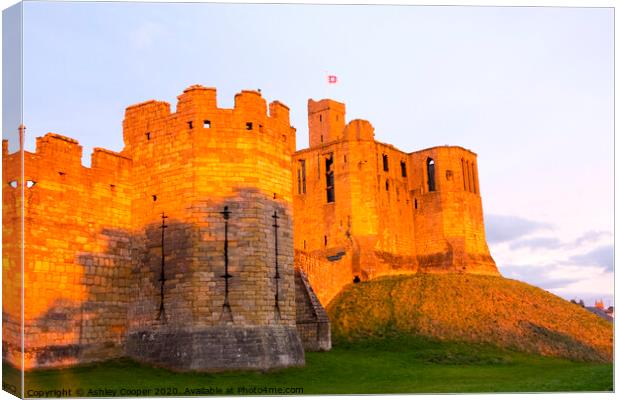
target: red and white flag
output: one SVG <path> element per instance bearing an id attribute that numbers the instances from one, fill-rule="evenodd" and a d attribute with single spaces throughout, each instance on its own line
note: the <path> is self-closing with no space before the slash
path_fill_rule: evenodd
<path id="1" fill-rule="evenodd" d="M 336 75 L 328 75 L 327 78 L 329 84 L 336 84 L 338 79 Z"/>

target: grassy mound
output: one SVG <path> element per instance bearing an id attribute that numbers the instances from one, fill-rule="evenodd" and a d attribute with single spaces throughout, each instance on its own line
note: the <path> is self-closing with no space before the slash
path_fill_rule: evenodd
<path id="1" fill-rule="evenodd" d="M 349 286 L 342 291 L 329 305 L 327 310 L 332 324 L 332 335 L 335 341 L 352 341 L 363 339 L 395 336 L 404 334 L 443 340 L 490 344 L 500 347 L 537 354 L 558 356 L 575 360 L 605 362 L 613 359 L 613 325 L 580 307 L 541 289 L 521 282 L 500 277 L 457 274 L 436 275 L 432 274 L 416 274 L 385 277 Z"/>

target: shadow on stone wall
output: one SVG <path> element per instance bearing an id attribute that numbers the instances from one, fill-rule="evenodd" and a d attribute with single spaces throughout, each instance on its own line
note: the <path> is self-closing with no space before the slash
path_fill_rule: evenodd
<path id="1" fill-rule="evenodd" d="M 238 190 L 236 196 L 220 201 L 208 200 L 191 205 L 205 221 L 203 225 L 186 223 L 175 220 L 175 210 L 166 211 L 164 238 L 164 284 L 161 292 L 162 238 L 161 222 L 148 224 L 142 232 L 134 233 L 120 229 L 102 229 L 93 240 L 105 239 L 106 247 L 104 252 L 78 252 L 73 259 L 81 269 L 75 284 L 85 289 L 84 300 L 50 299 L 51 305 L 42 315 L 26 326 L 26 330 L 44 344 L 25 349 L 32 367 L 54 367 L 97 361 L 129 355 L 141 361 L 181 370 L 266 369 L 304 364 L 303 349 L 295 327 L 294 310 L 294 291 L 292 236 L 292 218 L 285 202 L 264 196 L 254 189 Z M 244 260 L 258 249 L 269 259 L 253 276 L 264 268 L 268 278 L 267 289 L 273 285 L 275 273 L 271 253 L 275 248 L 269 241 L 273 223 L 272 214 L 277 210 L 281 218 L 278 223 L 288 225 L 279 231 L 279 246 L 290 246 L 279 250 L 280 272 L 285 274 L 289 286 L 280 288 L 280 302 L 288 301 L 293 307 L 281 321 L 255 325 L 234 322 L 234 326 L 195 329 L 196 302 L 201 301 L 223 304 L 225 296 L 224 245 L 224 221 L 222 212 L 226 205 L 233 214 L 229 222 L 229 248 L 233 274 L 231 288 L 239 284 L 243 272 L 253 267 Z M 253 297 L 237 288 L 237 297 L 242 294 L 247 297 L 232 304 L 233 314 L 241 312 L 241 305 L 252 308 L 257 306 L 246 302 Z M 243 230 L 244 224 L 258 224 L 255 229 Z M 273 292 L 266 301 L 275 302 Z M 266 243 L 256 242 L 256 236 Z M 211 247 L 203 246 L 206 240 Z M 205 318 L 216 318 L 210 314 Z"/>

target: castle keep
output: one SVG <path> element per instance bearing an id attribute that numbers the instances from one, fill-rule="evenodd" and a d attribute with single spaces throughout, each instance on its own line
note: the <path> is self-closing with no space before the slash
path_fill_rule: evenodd
<path id="1" fill-rule="evenodd" d="M 21 367 L 20 339 L 24 337 L 24 368 L 70 365 L 127 355 L 138 360 L 179 370 L 263 369 L 304 365 L 304 350 L 328 350 L 331 345 L 328 319 L 323 308 L 345 285 L 387 274 L 425 272 L 498 274 L 485 242 L 475 154 L 460 147 L 437 147 L 408 154 L 374 140 L 373 127 L 365 120 L 345 121 L 345 105 L 331 100 L 308 101 L 310 148 L 296 152 L 295 130 L 290 124 L 288 107 L 276 101 L 268 105 L 257 91 L 243 91 L 235 96 L 234 109 L 217 108 L 215 89 L 192 85 L 180 95 L 174 113 L 167 102 L 150 101 L 127 107 L 123 124 L 124 149 L 119 153 L 97 148 L 93 151 L 90 168 L 81 165 L 82 149 L 77 141 L 51 132 L 37 139 L 36 152 L 25 152 L 22 179 L 20 152 L 9 154 L 7 141 L 3 143 L 3 359 Z M 24 212 L 24 326 L 21 330 L 21 251 L 20 238 L 22 205 Z"/>
<path id="2" fill-rule="evenodd" d="M 294 244 L 299 265 L 305 270 L 322 303 L 327 304 L 345 284 L 389 274 L 425 272 L 440 273 L 466 273 L 500 275 L 486 245 L 478 177 L 476 154 L 461 147 L 442 146 L 409 153 L 402 152 L 394 147 L 374 140 L 374 127 L 366 120 L 355 120 L 345 124 L 345 104 L 326 99 L 317 102 L 308 100 L 309 148 L 295 152 L 293 156 L 294 184 L 293 196 L 295 221 Z"/>

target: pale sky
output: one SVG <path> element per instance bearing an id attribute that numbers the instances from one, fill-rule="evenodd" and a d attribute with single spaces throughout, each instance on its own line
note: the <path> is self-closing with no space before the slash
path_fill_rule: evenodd
<path id="1" fill-rule="evenodd" d="M 51 131 L 78 139 L 84 147 L 86 165 L 94 146 L 121 151 L 124 107 L 153 98 L 176 104 L 176 96 L 192 83 L 217 87 L 219 107 L 232 107 L 235 92 L 260 88 L 267 101 L 280 100 L 291 108 L 291 122 L 297 129 L 298 149 L 307 147 L 307 100 L 331 97 L 347 104 L 347 119 L 366 118 L 376 128 L 376 139 L 409 152 L 437 145 L 460 145 L 478 153 L 479 177 L 490 249 L 503 276 L 529 282 L 566 298 L 583 298 L 589 305 L 596 298 L 613 301 L 613 27 L 613 9 L 607 8 L 252 5 L 184 3 L 79 3 L 27 2 L 24 6 L 24 122 L 28 128 L 27 149 L 34 150 L 34 138 Z M 327 85 L 327 74 L 338 75 L 337 85 Z M 15 130 L 4 118 L 3 136 Z"/>

